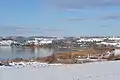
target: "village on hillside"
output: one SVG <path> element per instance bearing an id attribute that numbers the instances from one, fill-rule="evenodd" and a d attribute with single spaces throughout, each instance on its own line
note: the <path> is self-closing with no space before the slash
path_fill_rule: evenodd
<path id="1" fill-rule="evenodd" d="M 1 37 L 0 40 L 0 47 L 4 46 L 8 46 L 13 48 L 16 47 L 33 48 L 37 47 L 38 48 L 44 47 L 45 48 L 53 48 L 57 50 L 64 49 L 67 51 L 58 52 L 54 52 L 52 55 L 40 58 L 34 58 L 26 59 L 18 58 L 10 60 L 1 60 L 0 66 L 5 64 L 9 65 L 9 63 L 14 62 L 27 62 L 32 61 L 52 63 L 56 63 L 73 64 L 78 64 L 91 62 L 108 61 L 115 60 L 119 60 L 120 58 L 120 37 L 86 37 L 65 37 L 61 38 L 53 37 L 28 37 L 30 38 L 23 37 L 19 36 L 21 37 Z"/>

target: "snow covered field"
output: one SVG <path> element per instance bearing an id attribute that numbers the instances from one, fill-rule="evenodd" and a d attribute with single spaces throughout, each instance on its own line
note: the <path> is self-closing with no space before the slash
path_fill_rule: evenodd
<path id="1" fill-rule="evenodd" d="M 14 67 L 16 66 L 10 67 L 0 67 L 0 80 L 120 80 L 120 61 L 115 61 L 107 62 L 108 61 L 104 62 L 89 63 L 85 64 L 74 64 L 60 65 L 56 65 L 40 64 L 36 63 L 31 65 L 30 67 L 30 65 L 26 66 L 27 65 L 20 67 L 21 66 Z"/>

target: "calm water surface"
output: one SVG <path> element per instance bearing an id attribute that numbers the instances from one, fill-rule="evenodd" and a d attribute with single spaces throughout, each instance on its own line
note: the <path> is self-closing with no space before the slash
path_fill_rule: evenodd
<path id="1" fill-rule="evenodd" d="M 0 59 L 10 59 L 21 58 L 28 59 L 34 57 L 35 58 L 48 56 L 53 54 L 55 50 L 54 49 L 44 48 L 15 48 L 14 46 L 14 48 L 7 46 L 3 46 L 1 47 L 0 48 Z"/>

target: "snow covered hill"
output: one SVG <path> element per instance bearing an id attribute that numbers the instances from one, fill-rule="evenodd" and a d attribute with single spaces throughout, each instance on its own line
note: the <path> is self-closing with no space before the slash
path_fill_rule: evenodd
<path id="1" fill-rule="evenodd" d="M 75 64 L 59 65 L 60 66 L 56 65 L 47 66 L 49 65 L 45 66 L 47 67 L 40 66 L 34 67 L 35 66 L 30 67 L 32 66 L 18 68 L 16 67 L 1 67 L 0 70 L 0 80 L 120 80 L 120 61 L 116 61 L 106 62 L 108 61 L 104 62 L 89 63 L 85 64 Z"/>

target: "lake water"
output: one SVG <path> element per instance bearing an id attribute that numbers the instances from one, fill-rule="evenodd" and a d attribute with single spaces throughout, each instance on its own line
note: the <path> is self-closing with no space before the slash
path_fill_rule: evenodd
<path id="1" fill-rule="evenodd" d="M 0 60 L 14 59 L 19 58 L 27 59 L 32 58 L 37 58 L 49 56 L 53 54 L 53 53 L 60 52 L 73 51 L 70 49 L 58 49 L 44 48 L 26 48 L 18 47 L 20 48 L 15 47 L 5 46 L 0 46 Z"/>
<path id="2" fill-rule="evenodd" d="M 4 46 L 0 47 L 0 59 L 9 59 L 22 58 L 26 59 L 33 58 L 44 57 L 52 55 L 54 53 L 54 49 L 44 48 L 15 48 L 14 46 L 14 48 L 7 46 Z"/>

